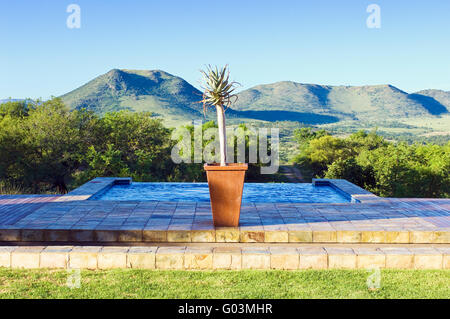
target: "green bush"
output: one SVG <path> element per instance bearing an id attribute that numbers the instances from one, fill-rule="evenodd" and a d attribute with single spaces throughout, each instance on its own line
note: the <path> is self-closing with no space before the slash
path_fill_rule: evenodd
<path id="1" fill-rule="evenodd" d="M 443 146 L 431 144 L 413 144 L 388 142 L 374 132 L 368 133 L 361 131 L 344 138 L 339 138 L 321 133 L 319 137 L 310 132 L 311 138 L 298 141 L 300 153 L 294 160 L 305 172 L 310 172 L 310 177 L 340 178 L 348 180 L 381 196 L 402 197 L 450 197 L 450 142 Z"/>
<path id="2" fill-rule="evenodd" d="M 181 182 L 206 181 L 202 163 L 187 163 L 175 164 L 171 158 L 171 150 L 177 141 L 171 140 L 172 130 L 164 126 L 160 120 L 145 112 L 138 113 L 123 111 L 107 113 L 102 116 L 86 110 L 69 111 L 58 97 L 45 102 L 35 101 L 5 103 L 0 106 L 0 193 L 16 193 L 20 191 L 24 193 L 63 193 L 96 177 L 131 177 L 136 181 L 157 181 L 161 182 L 176 181 Z M 262 181 L 268 178 L 259 173 L 260 164 L 250 165 L 248 176 L 251 181 Z M 215 126 L 214 121 L 203 124 L 203 130 Z M 249 142 L 248 137 L 245 144 L 248 150 Z M 189 130 L 193 131 L 193 126 L 187 126 Z"/>
<path id="3" fill-rule="evenodd" d="M 87 110 L 68 111 L 60 99 L 55 98 L 43 103 L 33 103 L 8 105 L 0 107 L 0 180 L 5 184 L 13 184 L 27 192 L 39 193 L 56 191 L 62 193 L 95 177 L 102 176 L 129 176 L 138 181 L 168 181 L 174 176 L 180 176 L 170 158 L 170 152 L 173 142 L 170 138 L 171 131 L 163 126 L 160 120 L 155 119 L 148 113 L 134 113 L 126 111 L 108 113 L 103 118 Z"/>

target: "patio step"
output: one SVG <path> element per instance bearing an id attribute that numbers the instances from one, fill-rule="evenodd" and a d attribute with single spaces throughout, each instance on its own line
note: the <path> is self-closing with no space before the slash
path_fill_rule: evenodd
<path id="1" fill-rule="evenodd" d="M 174 270 L 210 270 L 277 269 L 292 270 L 315 269 L 382 269 L 386 268 L 405 269 L 450 269 L 450 245 L 339 245 L 295 244 L 273 245 L 235 244 L 189 244 L 156 245 L 154 246 L 98 246 L 0 246 L 0 267 L 19 268 L 105 269 L 120 268 Z"/>
<path id="2" fill-rule="evenodd" d="M 385 230 L 373 228 L 369 230 L 312 230 L 271 230 L 261 226 L 229 228 L 178 230 L 169 230 L 163 227 L 156 226 L 149 229 L 134 229 L 129 227 L 125 229 L 93 229 L 89 227 L 82 229 L 22 229 L 11 226 L 0 226 L 0 242 L 18 242 L 26 244 L 31 242 L 72 243 L 94 242 L 99 244 L 106 243 L 130 243 L 137 242 L 158 244 L 163 243 L 250 243 L 366 243 L 411 244 L 450 244 L 450 231 L 442 230 Z"/>

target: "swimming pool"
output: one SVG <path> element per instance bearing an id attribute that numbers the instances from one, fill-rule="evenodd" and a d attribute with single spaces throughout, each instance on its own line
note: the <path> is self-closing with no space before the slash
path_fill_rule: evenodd
<path id="1" fill-rule="evenodd" d="M 127 185 L 114 185 L 99 193 L 90 198 L 90 200 L 137 201 L 164 201 L 187 202 L 210 202 L 208 183 L 148 183 L 134 182 Z M 331 186 L 325 185 L 317 186 L 307 183 L 245 183 L 242 202 L 247 203 L 257 202 L 258 203 L 347 203 L 351 201 L 350 198 Z"/>

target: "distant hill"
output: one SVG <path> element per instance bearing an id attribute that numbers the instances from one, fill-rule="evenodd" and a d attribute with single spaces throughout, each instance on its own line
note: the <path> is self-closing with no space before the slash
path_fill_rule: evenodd
<path id="1" fill-rule="evenodd" d="M 330 86 L 310 84 L 303 84 L 285 81 L 264 85 L 259 85 L 240 93 L 238 102 L 233 106 L 236 111 L 258 112 L 262 113 L 278 111 L 289 112 L 292 116 L 312 113 L 321 116 L 332 116 L 340 120 L 351 119 L 370 120 L 385 119 L 389 117 L 418 117 L 428 115 L 439 115 L 448 112 L 448 108 L 430 96 L 426 96 L 419 93 L 409 94 L 391 85 L 359 86 Z"/>
<path id="2" fill-rule="evenodd" d="M 449 111 L 450 113 L 450 91 L 436 90 L 431 89 L 429 90 L 425 90 L 415 93 L 416 95 L 425 96 L 433 99 L 442 105 L 446 107 L 448 113 Z"/>
<path id="3" fill-rule="evenodd" d="M 391 85 L 355 86 L 334 86 L 311 84 L 304 84 L 286 81 L 271 84 L 259 85 L 238 93 L 238 100 L 227 113 L 230 119 L 273 121 L 295 121 L 311 124 L 323 124 L 349 120 L 381 121 L 402 118 L 418 118 L 426 116 L 436 116 L 450 113 L 450 92 L 430 90 L 409 94 Z M 149 111 L 171 122 L 184 122 L 203 117 L 201 101 L 201 92 L 183 79 L 160 70 L 113 70 L 60 97 L 72 109 L 87 108 L 101 114 L 109 111 L 125 109 L 136 111 Z M 209 112 L 208 117 L 214 119 L 214 112 Z"/>
<path id="4" fill-rule="evenodd" d="M 87 108 L 101 114 L 106 112 L 127 109 L 134 111 L 149 111 L 157 115 L 167 118 L 179 119 L 180 118 L 187 120 L 200 117 L 202 106 L 197 102 L 201 100 L 201 92 L 182 79 L 160 70 L 122 70 L 114 69 L 100 76 L 80 87 L 62 96 L 63 101 L 72 109 Z"/>

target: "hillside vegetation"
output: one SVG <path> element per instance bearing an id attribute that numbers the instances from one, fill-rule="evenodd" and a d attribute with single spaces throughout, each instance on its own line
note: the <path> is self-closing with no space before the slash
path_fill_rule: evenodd
<path id="1" fill-rule="evenodd" d="M 273 84 L 260 85 L 240 93 L 238 101 L 234 107 L 235 110 L 265 111 L 272 110 L 306 113 L 311 113 L 336 117 L 339 120 L 384 120 L 388 117 L 418 117 L 432 115 L 439 115 L 448 113 L 447 107 L 428 95 L 410 94 L 390 85 L 362 86 L 358 87 L 344 86 L 329 86 L 309 84 L 303 84 L 292 82 L 278 82 Z"/>
<path id="2" fill-rule="evenodd" d="M 125 110 L 114 112 L 106 112 L 102 116 L 86 109 L 70 111 L 58 97 L 42 103 L 8 102 L 0 105 L 0 193 L 63 193 L 99 176 L 131 177 L 136 181 L 171 182 L 192 182 L 207 181 L 202 163 L 190 164 L 183 163 L 175 164 L 171 155 L 172 149 L 177 141 L 172 139 L 172 129 L 165 127 L 160 119 L 154 118 L 149 112 L 132 112 Z M 259 168 L 261 164 L 250 164 L 246 180 L 255 182 L 268 181 L 279 181 L 279 175 L 262 175 Z M 203 129 L 215 127 L 213 121 L 203 124 Z M 246 138 L 246 148 L 249 149 L 249 140 Z M 187 126 L 189 130 L 193 131 L 194 126 Z"/>
<path id="3" fill-rule="evenodd" d="M 159 116 L 168 119 L 175 119 L 187 121 L 202 117 L 201 106 L 198 102 L 201 100 L 201 92 L 182 79 L 160 70 L 122 70 L 114 69 L 103 75 L 96 78 L 77 89 L 66 94 L 60 97 L 66 105 L 71 109 L 80 109 L 85 108 L 93 111 L 99 114 L 103 114 L 107 112 L 123 110 L 140 111 L 152 112 L 155 116 Z"/>
<path id="4" fill-rule="evenodd" d="M 287 121 L 302 123 L 306 125 L 320 125 L 353 121 L 378 122 L 394 119 L 412 119 L 426 117 L 438 118 L 450 113 L 450 92 L 430 90 L 410 94 L 390 85 L 358 86 L 333 86 L 297 83 L 285 81 L 271 84 L 259 85 L 239 93 L 237 102 L 226 112 L 231 123 L 250 122 L 260 124 L 264 122 Z M 161 118 L 169 125 L 185 124 L 204 117 L 201 108 L 201 92 L 183 79 L 160 70 L 122 70 L 114 69 L 98 77 L 61 97 L 64 103 L 72 109 L 86 108 L 99 114 L 125 109 L 135 111 L 148 111 Z M 207 114 L 207 119 L 214 118 L 214 114 Z"/>

